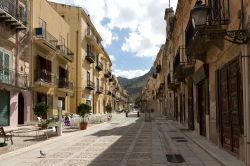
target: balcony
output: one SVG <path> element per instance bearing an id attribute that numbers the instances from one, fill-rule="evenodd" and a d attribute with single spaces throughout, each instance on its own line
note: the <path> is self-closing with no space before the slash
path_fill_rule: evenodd
<path id="1" fill-rule="evenodd" d="M 103 69 L 103 64 L 99 61 L 97 61 L 96 68 L 97 69 L 100 71 L 104 70 Z"/>
<path id="2" fill-rule="evenodd" d="M 102 51 L 102 46 L 99 40 L 94 34 L 89 27 L 88 29 L 87 27 L 86 36 L 85 35 L 87 42 L 93 45 L 98 51 L 98 52 L 102 52 L 103 50 Z"/>
<path id="3" fill-rule="evenodd" d="M 56 84 L 56 76 L 52 73 L 49 71 L 45 69 L 41 69 L 37 71 L 36 79 L 35 79 L 37 83 L 41 85 L 50 87 L 51 86 L 55 86 Z"/>
<path id="4" fill-rule="evenodd" d="M 168 88 L 169 90 L 176 91 L 179 85 L 179 82 L 175 81 L 173 81 L 171 80 L 171 76 L 169 73 L 167 77 L 167 82 Z"/>
<path id="5" fill-rule="evenodd" d="M 114 77 L 111 73 L 111 75 L 109 79 L 110 82 L 114 81 Z"/>
<path id="6" fill-rule="evenodd" d="M 74 58 L 74 53 L 64 45 L 58 45 L 56 46 L 57 50 L 57 55 L 61 58 L 66 60 L 70 62 L 73 62 Z"/>
<path id="7" fill-rule="evenodd" d="M 223 49 L 225 36 L 227 36 L 227 26 L 230 22 L 230 10 L 229 8 L 230 4 L 230 0 L 225 0 L 211 3 L 210 0 L 205 0 L 201 6 L 197 0 L 194 10 L 191 11 L 191 17 L 187 26 L 186 31 L 186 52 L 188 56 L 192 56 L 193 58 L 198 59 L 204 62 L 206 61 L 206 53 L 210 47 L 215 46 L 220 49 Z M 204 9 L 205 13 L 202 15 L 196 11 L 200 10 L 197 8 L 198 6 Z M 197 20 L 196 22 L 193 20 Z"/>
<path id="8" fill-rule="evenodd" d="M 110 78 L 112 76 L 111 71 L 107 70 L 106 69 L 104 76 L 108 78 Z"/>
<path id="9" fill-rule="evenodd" d="M 112 94 L 110 90 L 106 90 L 105 93 L 105 95 L 112 96 Z"/>
<path id="10" fill-rule="evenodd" d="M 94 82 L 88 80 L 87 83 L 86 88 L 90 90 L 94 90 L 95 89 L 95 85 Z"/>
<path id="11" fill-rule="evenodd" d="M 185 78 L 190 75 L 194 72 L 194 68 L 195 60 L 194 61 L 193 57 L 185 55 L 185 48 L 181 47 L 179 47 L 177 51 L 176 55 L 173 62 L 173 72 L 174 78 L 178 79 L 180 81 L 185 81 Z M 182 55 L 182 58 L 179 56 Z"/>
<path id="12" fill-rule="evenodd" d="M 37 27 L 39 28 L 35 28 L 34 31 L 35 40 L 37 43 L 38 44 L 48 51 L 51 52 L 51 51 L 55 51 L 57 50 L 57 46 L 58 40 L 51 34 L 47 31 L 41 27 Z"/>
<path id="13" fill-rule="evenodd" d="M 73 91 L 73 82 L 71 82 L 66 78 L 59 78 L 58 83 L 58 88 L 61 89 L 68 91 Z"/>
<path id="14" fill-rule="evenodd" d="M 153 73 L 152 76 L 155 80 L 157 77 L 157 73 Z"/>
<path id="15" fill-rule="evenodd" d="M 98 86 L 96 92 L 97 93 L 99 94 L 103 93 L 103 87 Z"/>
<path id="16" fill-rule="evenodd" d="M 161 71 L 161 65 L 159 63 L 156 67 L 156 73 L 160 73 Z"/>
<path id="17" fill-rule="evenodd" d="M 0 85 L 1 83 L 3 84 L 10 85 L 8 86 L 13 86 L 18 88 L 25 89 L 29 88 L 29 79 L 28 74 L 22 73 L 18 73 L 16 74 L 15 70 L 8 68 L 6 68 L 2 66 L 0 66 Z"/>
<path id="18" fill-rule="evenodd" d="M 17 6 L 15 1 L 5 0 L 0 0 L 0 21 L 4 22 L 12 28 L 16 29 L 17 31 L 22 30 L 26 30 L 27 17 L 27 13 L 25 9 L 20 6 Z"/>
<path id="19" fill-rule="evenodd" d="M 95 57 L 93 53 L 89 52 L 88 52 L 86 57 L 86 61 L 87 59 L 90 63 L 94 63 L 95 61 Z"/>

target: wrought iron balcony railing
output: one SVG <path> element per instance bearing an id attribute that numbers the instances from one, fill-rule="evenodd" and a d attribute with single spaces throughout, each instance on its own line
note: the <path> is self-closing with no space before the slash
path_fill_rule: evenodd
<path id="1" fill-rule="evenodd" d="M 0 0 L 0 9 L 1 9 L 10 15 L 17 20 L 22 22 L 24 24 L 22 25 L 26 25 L 27 21 L 27 9 L 21 7 L 16 4 L 16 1 L 10 0 Z"/>
<path id="2" fill-rule="evenodd" d="M 173 72 L 175 73 L 177 68 L 180 66 L 180 47 L 177 51 L 176 55 L 173 61 Z"/>
<path id="3" fill-rule="evenodd" d="M 97 88 L 96 92 L 99 93 L 103 93 L 103 87 L 99 86 L 97 86 Z"/>
<path id="4" fill-rule="evenodd" d="M 97 60 L 96 68 L 101 71 L 102 69 L 103 71 L 103 66 L 102 62 L 98 61 Z"/>
<path id="5" fill-rule="evenodd" d="M 86 57 L 86 61 L 87 59 L 90 63 L 94 63 L 95 61 L 95 57 L 93 53 L 92 52 L 88 52 Z"/>
<path id="6" fill-rule="evenodd" d="M 68 89 L 69 90 L 73 90 L 73 82 L 71 82 L 66 78 L 59 78 L 58 83 L 58 88 Z"/>
<path id="7" fill-rule="evenodd" d="M 104 75 L 106 76 L 104 77 L 110 78 L 112 76 L 111 71 L 107 70 L 106 70 Z"/>
<path id="8" fill-rule="evenodd" d="M 89 80 L 88 79 L 86 88 L 92 90 L 96 89 L 95 88 L 95 86 L 94 82 L 93 82 Z"/>
<path id="9" fill-rule="evenodd" d="M 156 67 L 156 73 L 160 73 L 161 71 L 161 65 L 159 63 Z"/>
<path id="10" fill-rule="evenodd" d="M 56 76 L 52 73 L 49 71 L 45 69 L 41 69 L 37 71 L 37 74 L 36 81 L 47 83 L 54 85 L 56 84 Z"/>
<path id="11" fill-rule="evenodd" d="M 37 38 L 45 40 L 47 43 L 48 44 L 54 48 L 55 50 L 58 42 L 58 41 L 55 37 L 43 28 L 41 27 L 36 28 L 34 30 L 34 34 Z"/>
<path id="12" fill-rule="evenodd" d="M 57 48 L 57 52 L 58 54 L 63 56 L 63 57 L 71 62 L 73 61 L 74 57 L 74 53 L 68 48 L 64 45 L 57 45 L 56 48 Z"/>
<path id="13" fill-rule="evenodd" d="M 17 73 L 16 75 L 16 71 L 12 69 L 1 66 L 0 67 L 0 83 L 2 83 L 14 86 L 21 88 L 28 88 L 29 86 L 29 79 L 28 74 L 22 73 Z"/>

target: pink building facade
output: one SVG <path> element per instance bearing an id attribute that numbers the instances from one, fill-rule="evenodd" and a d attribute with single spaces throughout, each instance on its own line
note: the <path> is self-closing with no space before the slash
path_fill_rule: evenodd
<path id="1" fill-rule="evenodd" d="M 26 124 L 30 122 L 31 110 L 31 91 L 29 87 L 29 69 L 29 49 L 28 44 L 29 40 L 28 29 L 26 25 L 28 16 L 26 6 L 28 1 L 24 0 L 15 0 L 11 1 L 3 1 L 0 4 L 0 16 L 1 20 L 0 27 L 0 125 L 7 128 L 11 128 L 16 127 L 20 125 Z"/>

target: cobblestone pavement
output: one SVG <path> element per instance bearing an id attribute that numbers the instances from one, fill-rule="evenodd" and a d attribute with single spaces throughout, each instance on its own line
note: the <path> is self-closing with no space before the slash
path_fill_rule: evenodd
<path id="1" fill-rule="evenodd" d="M 36 166 L 40 165 L 71 166 L 83 166 L 87 165 L 92 166 L 142 166 L 189 165 L 211 165 L 215 166 L 220 164 L 216 161 L 198 146 L 179 132 L 172 132 L 175 130 L 166 120 L 156 119 L 151 122 L 144 122 L 142 118 L 138 119 L 135 114 L 130 114 L 128 118 L 121 116 L 116 119 L 114 118 L 110 123 L 106 123 L 92 128 L 88 130 L 75 132 L 64 136 L 55 138 L 41 143 L 0 156 L 1 161 L 0 165 L 8 166 L 13 165 L 23 165 L 28 166 L 32 165 Z M 185 163 L 171 163 L 167 161 L 166 154 L 180 154 L 184 157 Z M 47 154 L 45 158 L 41 157 L 39 153 L 40 150 Z M 178 140 L 187 140 L 185 141 L 176 141 Z M 184 137 L 178 139 L 176 137 Z"/>

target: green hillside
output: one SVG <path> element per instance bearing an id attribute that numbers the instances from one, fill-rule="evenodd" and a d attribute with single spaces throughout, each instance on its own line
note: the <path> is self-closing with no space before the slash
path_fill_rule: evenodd
<path id="1" fill-rule="evenodd" d="M 131 102 L 135 102 L 134 101 L 143 87 L 146 85 L 148 77 L 151 75 L 152 75 L 153 69 L 152 71 L 152 67 L 151 70 L 149 72 L 142 76 L 136 78 L 130 79 L 125 78 L 121 77 L 118 77 L 118 79 L 121 84 L 128 92 L 130 99 Z"/>

